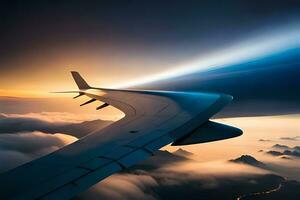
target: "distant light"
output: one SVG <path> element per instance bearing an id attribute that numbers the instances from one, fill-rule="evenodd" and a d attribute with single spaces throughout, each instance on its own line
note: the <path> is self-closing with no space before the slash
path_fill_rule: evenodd
<path id="1" fill-rule="evenodd" d="M 300 47 L 300 27 L 295 28 L 288 31 L 275 31 L 264 34 L 259 37 L 250 39 L 230 47 L 223 49 L 212 54 L 208 56 L 201 57 L 195 61 L 178 66 L 170 70 L 157 74 L 150 76 L 144 77 L 140 79 L 133 81 L 129 83 L 117 85 L 115 88 L 124 88 L 153 82 L 169 78 L 172 78 L 196 72 L 200 72 L 209 69 L 221 68 L 221 67 L 257 59 L 293 48 Z"/>

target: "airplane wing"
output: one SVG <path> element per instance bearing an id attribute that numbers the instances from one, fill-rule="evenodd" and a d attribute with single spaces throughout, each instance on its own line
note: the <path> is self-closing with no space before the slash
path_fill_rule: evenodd
<path id="1" fill-rule="evenodd" d="M 0 175 L 0 199 L 68 199 L 85 190 L 98 182 L 111 175 L 144 160 L 162 147 L 173 142 L 176 145 L 191 144 L 211 141 L 238 136 L 242 134 L 241 130 L 209 121 L 210 118 L 232 100 L 232 96 L 221 94 L 215 94 L 192 92 L 152 91 L 108 89 L 90 87 L 77 72 L 71 72 L 79 88 L 77 92 L 79 96 L 85 95 L 91 99 L 85 104 L 97 101 L 105 102 L 98 109 L 111 105 L 124 112 L 125 117 L 102 130 L 97 130 L 73 143 L 45 156 L 25 164 Z"/>

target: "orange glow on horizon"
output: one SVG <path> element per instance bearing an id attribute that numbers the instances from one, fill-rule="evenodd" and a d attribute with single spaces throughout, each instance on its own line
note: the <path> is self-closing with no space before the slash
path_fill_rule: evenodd
<path id="1" fill-rule="evenodd" d="M 50 95 L 50 93 L 40 91 L 32 90 L 8 90 L 0 89 L 0 96 L 11 97 L 25 97 L 29 98 L 34 97 L 32 98 L 37 97 L 49 97 Z"/>
<path id="2" fill-rule="evenodd" d="M 167 146 L 163 148 L 170 151 L 174 151 L 181 148 L 194 153 L 196 155 L 196 159 L 202 160 L 213 160 L 226 158 L 230 157 L 234 158 L 244 154 L 249 154 L 249 152 L 256 157 L 259 158 L 266 154 L 258 152 L 269 148 L 275 144 L 284 144 L 293 147 L 299 145 L 299 140 L 294 141 L 290 140 L 281 140 L 280 137 L 294 137 L 299 136 L 300 128 L 294 124 L 299 124 L 300 120 L 300 115 L 295 114 L 293 115 L 266 116 L 254 117 L 240 117 L 232 118 L 214 119 L 214 121 L 237 127 L 243 130 L 243 135 L 235 138 L 206 143 L 192 145 L 180 146 Z M 258 141 L 261 139 L 266 140 L 266 142 Z"/>

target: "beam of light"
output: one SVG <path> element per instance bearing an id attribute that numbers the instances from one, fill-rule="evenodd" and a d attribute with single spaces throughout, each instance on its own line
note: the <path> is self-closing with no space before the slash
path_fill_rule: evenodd
<path id="1" fill-rule="evenodd" d="M 232 46 L 225 48 L 214 53 L 209 55 L 201 56 L 196 60 L 176 67 L 170 70 L 164 71 L 162 73 L 156 74 L 138 79 L 127 83 L 114 86 L 116 88 L 121 88 L 132 87 L 161 80 L 167 79 L 202 71 L 219 68 L 231 65 L 258 59 L 274 54 L 282 52 L 291 49 L 295 48 L 300 47 L 300 27 L 298 24 L 296 27 L 290 28 L 285 27 L 280 29 L 282 31 L 274 31 L 263 34 L 260 34 L 260 36 L 249 39 Z"/>

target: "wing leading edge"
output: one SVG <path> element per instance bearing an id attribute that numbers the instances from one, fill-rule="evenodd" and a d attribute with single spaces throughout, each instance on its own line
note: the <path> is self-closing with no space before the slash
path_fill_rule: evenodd
<path id="1" fill-rule="evenodd" d="M 97 130 L 73 143 L 50 154 L 25 164 L 0 175 L 0 189 L 1 187 L 0 199 L 68 199 L 83 191 L 112 174 L 127 168 L 145 159 L 162 147 L 173 142 L 178 141 L 185 143 L 196 143 L 186 139 L 189 134 L 197 132 L 197 136 L 192 136 L 199 141 L 199 127 L 208 123 L 209 118 L 219 111 L 233 99 L 230 95 L 189 92 L 126 90 L 95 88 L 89 86 L 77 72 L 71 72 L 79 88 L 77 92 L 80 96 L 85 95 L 91 98 L 91 100 L 104 102 L 105 106 L 111 105 L 119 109 L 124 112 L 125 117 L 111 125 L 101 130 Z M 206 124 L 204 129 L 208 129 Z"/>

